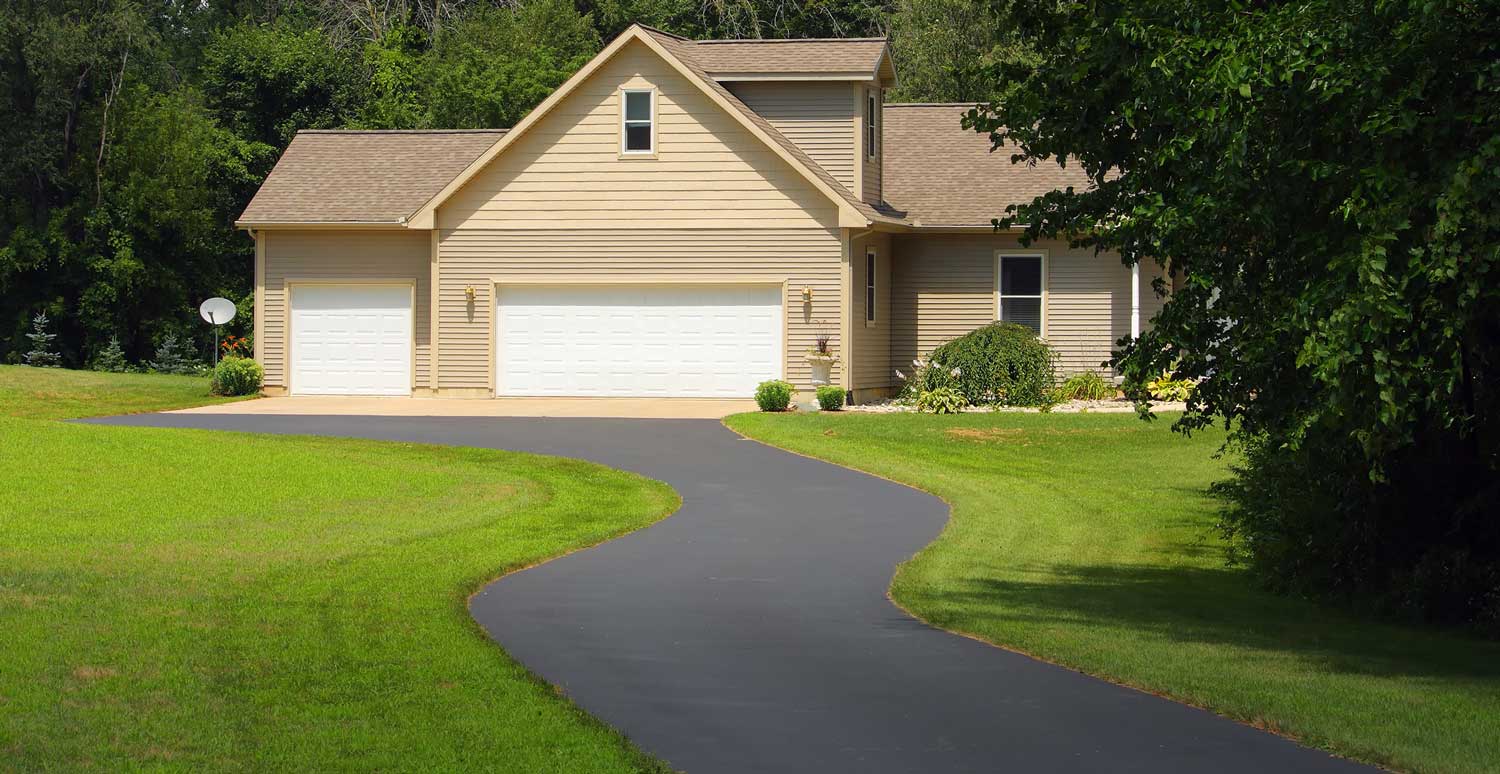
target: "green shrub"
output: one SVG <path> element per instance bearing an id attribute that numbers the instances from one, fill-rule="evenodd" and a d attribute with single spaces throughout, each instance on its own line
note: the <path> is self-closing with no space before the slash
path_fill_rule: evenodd
<path id="1" fill-rule="evenodd" d="M 262 366 L 251 358 L 237 357 L 229 357 L 221 360 L 213 370 L 211 388 L 213 393 L 220 395 L 233 396 L 251 395 L 259 392 L 264 376 Z"/>
<path id="2" fill-rule="evenodd" d="M 962 395 L 968 405 L 988 405 L 1040 406 L 1048 402 L 1054 381 L 1055 353 L 1027 327 L 1013 323 L 992 323 L 946 343 L 933 350 L 926 363 L 917 362 L 917 371 L 907 383 L 907 398 L 941 387 L 952 387 Z"/>
<path id="3" fill-rule="evenodd" d="M 1069 377 L 1057 388 L 1055 396 L 1057 401 L 1082 400 L 1104 400 L 1114 397 L 1117 391 L 1112 383 L 1094 371 L 1086 371 Z"/>
<path id="4" fill-rule="evenodd" d="M 921 412 L 937 414 L 956 414 L 969 404 L 961 392 L 953 387 L 943 386 L 924 391 L 917 396 L 916 403 L 917 410 Z"/>
<path id="5" fill-rule="evenodd" d="M 782 380 L 770 380 L 760 383 L 757 387 L 755 393 L 755 399 L 761 411 L 770 412 L 786 411 L 790 404 L 794 386 Z"/>
<path id="6" fill-rule="evenodd" d="M 816 388 L 816 397 L 821 409 L 825 411 L 837 411 L 843 408 L 845 400 L 845 391 L 840 387 L 832 385 L 823 385 Z"/>
<path id="7" fill-rule="evenodd" d="M 1475 465 L 1454 464 L 1455 455 L 1443 437 L 1429 438 L 1394 457 L 1385 477 L 1374 481 L 1358 439 L 1322 431 L 1321 427 L 1293 449 L 1260 434 L 1237 442 L 1242 462 L 1232 467 L 1236 476 L 1213 487 L 1226 502 L 1218 526 L 1228 539 L 1231 560 L 1246 566 L 1270 590 L 1366 607 L 1408 621 L 1467 626 L 1480 635 L 1500 639 L 1500 523 L 1464 506 L 1465 486 L 1484 471 Z M 1487 484 L 1492 499 L 1500 490 L 1493 479 Z M 1446 513 L 1468 514 L 1469 518 L 1439 518 Z"/>

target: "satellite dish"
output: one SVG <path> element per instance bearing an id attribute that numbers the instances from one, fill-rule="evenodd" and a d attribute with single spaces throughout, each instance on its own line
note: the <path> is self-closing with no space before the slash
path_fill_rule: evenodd
<path id="1" fill-rule="evenodd" d="M 220 297 L 214 297 L 208 299 L 201 304 L 199 309 L 201 317 L 206 321 L 215 325 L 224 325 L 233 319 L 237 310 L 235 304 L 230 300 Z"/>

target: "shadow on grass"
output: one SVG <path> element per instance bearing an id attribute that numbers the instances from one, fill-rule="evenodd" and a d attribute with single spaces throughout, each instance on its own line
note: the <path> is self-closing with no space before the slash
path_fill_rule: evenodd
<path id="1" fill-rule="evenodd" d="M 1254 589 L 1245 573 L 1229 569 L 1140 566 L 1069 566 L 1021 569 L 1038 580 L 969 579 L 962 588 L 922 593 L 935 607 L 955 616 L 944 623 L 975 632 L 993 631 L 1015 622 L 1039 627 L 1080 624 L 1140 631 L 1176 641 L 1250 648 L 1312 661 L 1332 672 L 1378 676 L 1409 676 L 1493 682 L 1500 691 L 1500 645 L 1453 632 L 1434 631 L 1363 619 L 1302 600 L 1283 597 Z"/>

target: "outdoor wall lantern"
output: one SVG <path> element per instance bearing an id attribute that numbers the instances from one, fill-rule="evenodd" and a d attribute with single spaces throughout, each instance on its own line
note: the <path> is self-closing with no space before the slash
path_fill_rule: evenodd
<path id="1" fill-rule="evenodd" d="M 467 286 L 465 289 L 465 294 L 467 301 L 472 302 L 476 299 L 476 292 L 474 286 Z"/>
<path id="2" fill-rule="evenodd" d="M 805 286 L 802 290 L 802 297 L 804 302 L 808 302 L 812 301 L 813 297 L 813 289 L 809 286 Z"/>

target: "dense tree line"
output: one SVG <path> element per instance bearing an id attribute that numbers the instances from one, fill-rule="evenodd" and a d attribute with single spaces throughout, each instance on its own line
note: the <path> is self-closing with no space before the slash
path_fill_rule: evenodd
<path id="1" fill-rule="evenodd" d="M 1223 526 L 1243 558 L 1274 588 L 1381 605 L 1407 615 L 1500 629 L 1500 5 L 1466 0 L 1305 0 L 1295 3 L 1219 3 L 1179 0 L 1104 3 L 1028 0 L 1013 7 L 1012 23 L 1036 57 L 991 68 L 1007 99 L 975 116 L 978 126 L 1038 163 L 1080 163 L 1097 185 L 1092 191 L 1055 192 L 1012 215 L 1034 235 L 1061 234 L 1120 253 L 1127 262 L 1164 261 L 1178 277 L 1177 289 L 1149 332 L 1127 346 L 1119 364 L 1137 383 L 1164 372 L 1199 381 L 1181 428 L 1226 422 L 1243 457 L 1235 479 L 1221 489 L 1230 500 Z"/>
<path id="2" fill-rule="evenodd" d="M 296 130 L 306 128 L 458 128 L 510 126 L 634 20 L 693 37 L 831 37 L 894 33 L 904 53 L 902 97 L 931 99 L 979 98 L 984 88 L 959 76 L 964 58 L 993 58 L 999 43 L 998 7 L 976 12 L 966 0 L 600 0 L 436 0 L 205 0 L 6 0 L 0 20 L 0 235 L 0 361 L 14 362 L 28 349 L 25 334 L 37 312 L 50 316 L 65 364 L 85 366 L 117 336 L 130 361 L 145 361 L 165 335 L 175 334 L 207 353 L 210 337 L 193 312 L 203 297 L 223 294 L 242 305 L 236 333 L 249 334 L 252 242 L 231 225 Z"/>

